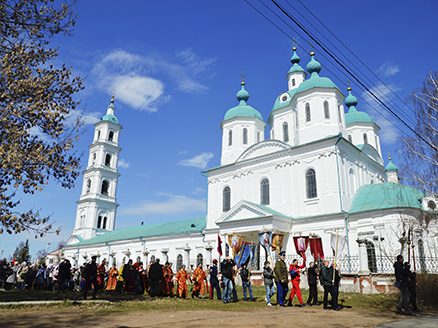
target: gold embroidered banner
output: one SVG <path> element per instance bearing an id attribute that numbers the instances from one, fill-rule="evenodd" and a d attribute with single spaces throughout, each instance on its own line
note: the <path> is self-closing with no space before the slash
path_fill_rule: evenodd
<path id="1" fill-rule="evenodd" d="M 228 243 L 232 250 L 232 254 L 233 259 L 235 258 L 237 253 L 240 252 L 242 245 L 243 236 L 241 235 L 228 235 Z"/>
<path id="2" fill-rule="evenodd" d="M 277 250 L 278 255 L 281 251 L 281 247 L 282 249 L 284 235 L 282 234 L 273 234 L 272 239 L 272 244 L 271 242 L 272 250 Z"/>

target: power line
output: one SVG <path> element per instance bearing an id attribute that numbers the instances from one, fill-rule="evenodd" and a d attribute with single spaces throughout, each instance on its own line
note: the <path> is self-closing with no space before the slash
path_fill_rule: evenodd
<path id="1" fill-rule="evenodd" d="M 346 67 L 335 57 L 318 41 L 304 28 L 292 17 L 288 13 L 276 0 L 271 0 L 275 5 L 305 33 L 314 41 L 320 46 L 322 50 L 323 50 L 354 79 L 370 94 L 383 106 L 396 118 L 405 126 L 411 131 L 415 134 L 423 141 L 432 148 L 438 151 L 438 148 L 433 145 L 425 139 L 405 122 L 402 118 L 398 115 L 382 101 L 366 86 Z"/>

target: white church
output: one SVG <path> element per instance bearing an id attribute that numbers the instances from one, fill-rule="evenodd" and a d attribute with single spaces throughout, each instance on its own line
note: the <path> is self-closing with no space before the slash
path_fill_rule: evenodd
<path id="1" fill-rule="evenodd" d="M 293 241 L 294 236 L 317 236 L 321 238 L 326 259 L 334 256 L 330 244 L 331 233 L 338 233 L 347 239 L 348 253 L 340 264 L 342 273 L 368 276 L 379 273 L 392 272 L 392 265 L 382 259 L 394 256 L 401 248 L 398 234 L 404 221 L 415 220 L 423 213 L 436 210 L 436 200 L 409 186 L 399 184 L 398 168 L 390 161 L 385 167 L 379 137 L 379 127 L 368 114 L 356 108 L 358 101 L 349 88 L 347 98 L 329 78 L 320 76 L 321 66 L 312 51 L 306 72 L 299 64 L 300 60 L 294 47 L 291 67 L 286 76 L 288 88 L 277 97 L 266 123 L 260 113 L 248 104 L 249 94 L 243 81 L 237 95 L 238 105 L 227 111 L 220 126 L 222 130 L 222 150 L 220 166 L 204 171 L 208 178 L 207 210 L 205 217 L 185 218 L 177 221 L 115 229 L 117 204 L 116 195 L 119 174 L 117 170 L 121 126 L 115 115 L 114 97 L 107 109 L 107 113 L 95 126 L 94 140 L 90 147 L 88 166 L 84 172 L 82 192 L 78 204 L 74 231 L 65 248 L 65 256 L 78 266 L 95 255 L 119 266 L 129 259 L 146 263 L 156 258 L 173 263 L 176 271 L 184 264 L 211 263 L 212 259 L 219 259 L 217 248 L 219 234 L 224 252 L 228 252 L 228 235 L 243 235 L 247 241 L 258 242 L 258 232 L 267 231 L 284 234 L 283 249 L 288 254 L 287 262 L 297 257 Z M 429 249 L 437 246 L 434 237 L 429 240 L 418 229 L 412 235 L 418 243 L 417 254 L 427 258 Z M 256 253 L 256 270 L 262 268 L 265 254 L 258 245 Z M 265 125 L 269 123 L 269 136 L 265 136 Z M 308 250 L 308 259 L 314 260 Z"/>

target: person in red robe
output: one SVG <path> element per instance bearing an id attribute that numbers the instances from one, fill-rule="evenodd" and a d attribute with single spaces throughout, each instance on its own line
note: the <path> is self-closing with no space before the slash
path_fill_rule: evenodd
<path id="1" fill-rule="evenodd" d="M 109 276 L 107 284 L 106 290 L 111 291 L 116 289 L 116 287 L 118 279 L 118 271 L 116 265 L 114 264 L 112 268 L 111 268 L 109 272 Z"/>
<path id="2" fill-rule="evenodd" d="M 292 264 L 290 265 L 289 272 L 291 276 L 292 287 L 291 292 L 288 303 L 288 306 L 292 306 L 292 301 L 295 295 L 297 295 L 298 299 L 302 308 L 306 305 L 303 302 L 300 287 L 299 288 L 300 282 L 300 275 L 299 271 L 304 268 L 305 268 L 305 257 L 301 266 L 298 266 L 298 260 L 294 259 Z"/>
<path id="3" fill-rule="evenodd" d="M 172 297 L 174 296 L 173 289 L 173 276 L 174 276 L 172 268 L 172 263 L 168 263 L 170 264 L 167 266 L 168 275 L 166 281 L 168 285 L 168 288 L 169 296 Z"/>
<path id="4" fill-rule="evenodd" d="M 103 290 L 105 286 L 106 266 L 105 268 L 106 261 L 103 259 L 101 264 L 98 268 L 98 276 L 97 278 L 99 289 Z"/>
<path id="5" fill-rule="evenodd" d="M 190 275 L 185 271 L 186 266 L 184 264 L 181 269 L 177 273 L 175 279 L 176 285 L 177 283 L 177 292 L 176 294 L 178 298 L 183 298 L 184 300 L 187 296 L 187 279 L 190 279 Z"/>
<path id="6" fill-rule="evenodd" d="M 193 278 L 194 284 L 192 294 L 192 299 L 195 296 L 200 298 L 204 298 L 205 290 L 204 280 L 206 280 L 206 275 L 202 268 L 202 263 L 199 263 L 193 274 Z"/>

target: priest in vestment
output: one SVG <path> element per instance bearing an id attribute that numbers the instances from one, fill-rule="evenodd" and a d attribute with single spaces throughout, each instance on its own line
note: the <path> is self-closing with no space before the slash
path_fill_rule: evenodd
<path id="1" fill-rule="evenodd" d="M 204 298 L 205 290 L 204 280 L 206 279 L 206 275 L 202 268 L 202 263 L 199 263 L 193 274 L 193 278 L 194 284 L 193 288 L 192 297 L 196 296 L 200 298 Z"/>
<path id="2" fill-rule="evenodd" d="M 190 275 L 185 271 L 186 266 L 184 264 L 181 269 L 177 273 L 176 278 L 175 276 L 175 281 L 178 287 L 177 288 L 177 297 L 186 299 L 187 295 L 187 279 L 190 279 Z"/>

